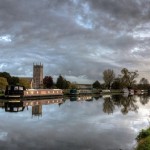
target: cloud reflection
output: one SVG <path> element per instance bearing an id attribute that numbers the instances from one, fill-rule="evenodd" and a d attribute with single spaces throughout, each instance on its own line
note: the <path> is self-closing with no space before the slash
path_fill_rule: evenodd
<path id="1" fill-rule="evenodd" d="M 7 139 L 8 133 L 3 131 L 0 131 L 0 141 L 6 141 Z"/>
<path id="2" fill-rule="evenodd" d="M 42 117 L 32 116 L 32 107 L 25 108 L 23 112 L 13 113 L 5 112 L 5 109 L 0 109 L 0 116 L 1 120 L 0 125 L 1 130 L 0 131 L 0 147 L 4 150 L 12 149 L 19 150 L 20 148 L 24 150 L 29 149 L 52 149 L 56 150 L 59 149 L 66 150 L 73 149 L 71 150 L 97 149 L 101 149 L 105 150 L 112 149 L 122 149 L 131 150 L 135 143 L 135 138 L 139 130 L 148 126 L 149 110 L 150 105 L 149 101 L 143 105 L 140 100 L 140 97 L 134 97 L 135 100 L 130 99 L 128 100 L 133 102 L 131 104 L 135 103 L 138 107 L 138 113 L 133 109 L 127 109 L 129 113 L 122 114 L 121 110 L 123 105 L 119 103 L 125 101 L 124 99 L 119 101 L 119 97 L 115 97 L 115 99 L 111 99 L 111 105 L 109 103 L 109 107 L 113 104 L 113 113 L 108 114 L 103 111 L 103 105 L 106 100 L 102 98 L 97 99 L 93 99 L 89 101 L 78 99 L 74 101 L 67 100 L 59 106 L 58 104 L 42 105 Z M 5 139 L 5 144 L 1 142 Z M 132 106 L 129 104 L 129 108 Z"/>

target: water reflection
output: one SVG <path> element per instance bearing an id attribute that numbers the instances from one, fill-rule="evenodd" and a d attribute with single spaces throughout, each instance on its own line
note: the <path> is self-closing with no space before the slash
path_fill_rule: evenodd
<path id="1" fill-rule="evenodd" d="M 109 96 L 105 96 L 103 97 L 104 101 L 103 106 L 103 110 L 106 114 L 107 112 L 108 114 L 113 113 L 114 109 L 115 109 L 114 104 L 112 97 L 108 95 Z"/>
<path id="2" fill-rule="evenodd" d="M 23 111 L 25 107 L 26 106 L 24 106 L 22 101 L 9 101 L 11 102 L 6 102 L 4 103 L 5 111 L 8 112 L 16 112 Z"/>
<path id="3" fill-rule="evenodd" d="M 63 150 L 100 150 L 120 150 L 118 149 L 127 150 L 132 150 L 135 145 L 135 139 L 139 131 L 140 130 L 148 125 L 149 125 L 148 119 L 150 110 L 149 96 L 134 96 L 112 95 L 106 95 L 102 97 L 99 95 L 90 96 L 86 96 L 63 98 L 50 99 L 32 100 L 20 101 L 19 105 L 15 106 L 13 104 L 13 109 L 7 108 L 7 110 L 16 110 L 16 107 L 23 111 L 18 111 L 14 113 L 14 111 L 9 111 L 5 112 L 5 107 L 10 105 L 5 105 L 9 100 L 0 100 L 0 119 L 1 117 L 0 126 L 0 149 L 6 150 L 13 149 L 17 150 L 36 149 L 40 150 L 44 149 Z M 138 111 L 140 113 L 135 113 Z M 40 116 L 40 119 L 37 118 Z"/>
<path id="4" fill-rule="evenodd" d="M 3 110 L 4 107 L 5 111 L 6 112 L 19 112 L 24 111 L 24 110 L 26 107 L 28 111 L 28 107 L 31 106 L 32 108 L 32 116 L 42 116 L 42 105 L 58 104 L 59 106 L 64 103 L 64 102 L 63 98 L 58 98 L 60 99 L 56 98 L 58 99 L 45 99 L 41 100 L 43 99 L 39 100 L 27 100 L 21 101 L 20 99 L 14 100 L 13 99 L 8 101 L 9 100 L 1 100 L 0 102 L 0 106 Z"/>
<path id="5" fill-rule="evenodd" d="M 141 104 L 145 105 L 146 104 L 149 102 L 149 99 L 147 95 L 141 95 L 139 96 Z"/>
<path id="6" fill-rule="evenodd" d="M 128 112 L 132 111 L 134 112 L 138 112 L 138 108 L 139 108 L 137 104 L 137 96 L 133 95 L 105 95 L 101 96 L 99 95 L 95 95 L 94 97 L 91 95 L 87 95 L 89 96 L 78 96 L 66 98 L 45 99 L 35 100 L 23 100 L 25 101 L 17 100 L 10 100 L 8 101 L 4 100 L 0 100 L 0 107 L 5 109 L 6 112 L 20 112 L 25 110 L 23 109 L 27 108 L 28 111 L 28 107 L 31 106 L 32 108 L 32 116 L 42 116 L 42 105 L 46 105 L 57 104 L 60 106 L 67 100 L 69 99 L 71 103 L 72 102 L 74 101 L 79 102 L 85 101 L 87 102 L 91 102 L 95 100 L 100 100 L 102 96 L 103 102 L 103 112 L 108 114 L 112 114 L 116 108 L 120 108 L 121 113 L 125 115 L 129 113 Z M 141 104 L 144 105 L 148 103 L 149 101 L 149 96 L 147 95 L 142 95 L 138 96 L 139 99 Z"/>
<path id="7" fill-rule="evenodd" d="M 93 97 L 91 96 L 76 96 L 68 98 L 71 100 L 69 101 L 93 101 Z"/>

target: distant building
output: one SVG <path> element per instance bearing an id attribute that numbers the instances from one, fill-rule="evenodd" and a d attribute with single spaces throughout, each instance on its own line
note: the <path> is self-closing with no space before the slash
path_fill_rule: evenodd
<path id="1" fill-rule="evenodd" d="M 38 89 L 43 87 L 43 65 L 41 64 L 36 64 L 34 65 L 33 63 L 33 87 L 34 89 Z"/>
<path id="2" fill-rule="evenodd" d="M 76 84 L 76 85 L 78 89 L 91 90 L 92 88 L 92 84 Z"/>

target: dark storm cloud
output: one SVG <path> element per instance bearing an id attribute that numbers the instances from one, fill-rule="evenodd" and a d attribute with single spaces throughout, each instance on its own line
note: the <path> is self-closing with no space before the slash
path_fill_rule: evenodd
<path id="1" fill-rule="evenodd" d="M 0 71 L 9 71 L 12 75 L 25 76 L 32 76 L 32 66 L 33 62 L 42 62 L 44 65 L 44 71 L 45 75 L 57 76 L 61 74 L 68 78 L 77 81 L 93 81 L 98 79 L 102 79 L 102 72 L 106 69 L 110 68 L 117 71 L 124 67 L 134 70 L 137 69 L 142 71 L 147 69 L 148 59 L 150 55 L 149 51 L 150 25 L 150 0 L 121 0 L 117 1 L 113 0 L 29 0 L 26 1 L 22 0 L 0 0 L 0 54 L 2 57 L 0 60 Z"/>

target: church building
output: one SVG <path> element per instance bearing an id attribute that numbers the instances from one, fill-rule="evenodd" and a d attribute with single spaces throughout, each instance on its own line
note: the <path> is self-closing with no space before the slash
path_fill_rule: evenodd
<path id="1" fill-rule="evenodd" d="M 33 64 L 33 89 L 38 89 L 43 88 L 43 66 L 40 62 L 40 64 Z"/>

